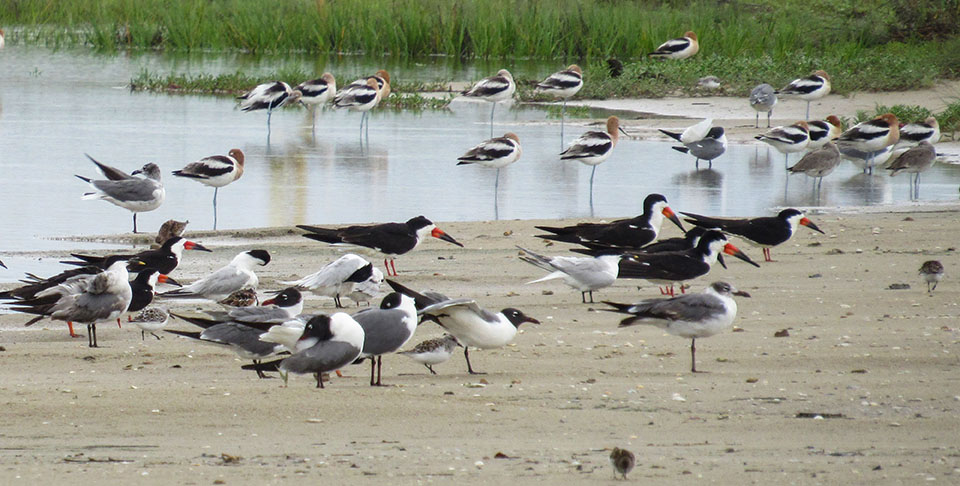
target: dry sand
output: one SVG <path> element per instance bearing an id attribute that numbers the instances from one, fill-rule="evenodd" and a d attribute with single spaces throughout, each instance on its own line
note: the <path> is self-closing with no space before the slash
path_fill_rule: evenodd
<path id="1" fill-rule="evenodd" d="M 471 296 L 489 308 L 516 307 L 541 320 L 543 325 L 526 325 L 510 347 L 472 353 L 473 365 L 489 375 L 469 376 L 461 355 L 436 367 L 438 376 L 400 355 L 385 358 L 385 388 L 368 387 L 366 366 L 349 367 L 324 390 L 315 389 L 309 377 L 294 377 L 286 389 L 278 379 L 257 380 L 230 351 L 172 337 L 142 341 L 136 329 L 100 325 L 101 349 L 87 349 L 85 339 L 69 339 L 64 324 L 47 322 L 24 331 L 20 315 L 2 315 L 0 468 L 3 484 L 29 484 L 36 480 L 58 484 L 274 484 L 310 481 L 314 484 L 500 483 L 505 484 L 613 483 L 609 447 L 632 449 L 639 463 L 628 479 L 649 484 L 877 484 L 960 483 L 958 318 L 955 246 L 960 239 L 957 207 L 811 214 L 826 236 L 802 228 L 792 240 L 772 251 L 776 262 L 754 268 L 737 260 L 692 283 L 695 292 L 713 280 L 728 280 L 754 296 L 742 299 L 735 330 L 698 342 L 698 368 L 709 373 L 690 374 L 689 342 L 651 327 L 617 328 L 618 316 L 581 303 L 579 293 L 558 282 L 522 285 L 543 272 L 518 260 L 515 244 L 552 254 L 566 254 L 568 244 L 547 245 L 536 237 L 535 220 L 441 224 L 467 246 L 463 250 L 433 239 L 398 261 L 399 281 L 414 288 L 431 288 L 453 296 Z M 191 252 L 173 276 L 187 282 L 226 262 L 241 249 L 268 247 L 275 259 L 260 271 L 262 289 L 277 289 L 277 281 L 312 272 L 339 253 L 284 229 L 190 235 L 216 250 L 213 254 Z M 596 294 L 599 299 L 627 302 L 660 296 L 656 285 L 627 280 Z M 916 271 L 926 259 L 939 259 L 947 266 L 947 279 L 929 296 Z M 415 342 L 441 334 L 435 323 L 420 327 Z M 331 300 L 313 298 L 306 309 L 333 311 Z M 758 262 L 760 250 L 734 240 Z M 888 286 L 909 283 L 909 290 L 888 290 Z M 798 418 L 798 414 L 822 414 L 825 419 Z M 665 237 L 680 234 L 668 222 Z"/>

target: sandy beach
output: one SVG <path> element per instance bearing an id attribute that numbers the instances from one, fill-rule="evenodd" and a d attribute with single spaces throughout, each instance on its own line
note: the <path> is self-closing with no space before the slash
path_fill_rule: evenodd
<path id="1" fill-rule="evenodd" d="M 462 354 L 436 367 L 437 377 L 404 356 L 388 356 L 384 361 L 384 388 L 368 387 L 366 365 L 352 366 L 319 391 L 307 376 L 293 376 L 287 389 L 279 379 L 258 380 L 231 351 L 166 335 L 142 341 L 137 328 L 99 325 L 100 350 L 86 348 L 86 339 L 70 339 L 63 323 L 47 321 L 24 330 L 22 315 L 0 314 L 3 429 L 0 462 L 6 484 L 27 484 L 35 480 L 84 484 L 271 484 L 319 480 L 329 484 L 508 483 L 512 484 L 613 483 L 608 451 L 615 446 L 634 451 L 638 463 L 628 480 L 661 484 L 916 484 L 924 480 L 951 485 L 960 475 L 960 442 L 955 438 L 960 394 L 955 246 L 960 237 L 956 205 L 808 214 L 827 235 L 801 228 L 794 238 L 773 250 L 774 263 L 763 263 L 759 249 L 734 239 L 762 268 L 736 260 L 691 283 L 693 292 L 716 280 L 728 281 L 753 295 L 742 299 L 734 330 L 698 342 L 698 374 L 690 374 L 689 342 L 650 326 L 617 329 L 618 315 L 598 311 L 604 304 L 580 304 L 580 294 L 557 281 L 524 286 L 544 272 L 518 260 L 515 244 L 548 254 L 567 254 L 569 245 L 535 239 L 537 221 L 437 223 L 466 246 L 462 249 L 433 239 L 397 261 L 398 281 L 408 286 L 475 298 L 487 308 L 517 307 L 543 323 L 525 326 L 508 348 L 471 352 L 473 366 L 487 375 L 468 376 Z M 174 277 L 186 283 L 220 266 L 242 249 L 269 248 L 274 260 L 259 271 L 262 290 L 279 288 L 278 281 L 313 272 L 340 252 L 301 237 L 291 228 L 187 234 L 216 251 L 188 253 Z M 596 293 L 597 299 L 624 302 L 661 297 L 656 286 L 641 280 L 621 280 L 613 287 Z M 944 262 L 947 277 L 931 295 L 918 277 L 919 264 L 930 258 Z M 314 297 L 307 301 L 307 311 L 334 311 L 331 300 Z M 413 342 L 441 335 L 437 324 L 421 325 Z M 679 231 L 667 223 L 661 236 L 677 236 Z M 171 328 L 191 329 L 179 320 Z"/>

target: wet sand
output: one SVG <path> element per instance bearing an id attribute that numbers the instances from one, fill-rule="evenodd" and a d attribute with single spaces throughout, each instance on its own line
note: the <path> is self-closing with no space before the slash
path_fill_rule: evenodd
<path id="1" fill-rule="evenodd" d="M 384 363 L 384 388 L 369 388 L 366 365 L 348 367 L 323 390 L 315 389 L 309 376 L 294 376 L 286 389 L 278 379 L 258 380 L 231 351 L 169 336 L 142 341 L 137 328 L 99 325 L 100 350 L 86 348 L 86 339 L 70 339 L 63 324 L 47 321 L 25 330 L 23 315 L 0 315 L 0 395 L 3 401 L 0 464 L 5 484 L 28 484 L 33 479 L 74 484 L 270 484 L 309 481 L 337 484 L 507 483 L 512 484 L 613 483 L 608 449 L 616 446 L 634 451 L 638 465 L 628 478 L 633 482 L 743 484 L 916 484 L 927 479 L 950 485 L 960 476 L 960 443 L 955 434 L 960 403 L 957 261 L 955 247 L 960 236 L 956 206 L 927 206 L 809 214 L 827 235 L 801 228 L 791 241 L 773 250 L 774 263 L 763 263 L 760 250 L 734 239 L 762 268 L 734 260 L 691 283 L 693 292 L 716 280 L 727 280 L 753 296 L 738 299 L 740 310 L 735 329 L 698 342 L 698 374 L 690 374 L 689 342 L 647 325 L 618 330 L 618 315 L 598 311 L 604 304 L 580 304 L 580 294 L 558 282 L 523 285 L 544 272 L 518 260 L 515 244 L 548 254 L 566 254 L 570 246 L 534 239 L 536 220 L 439 224 L 467 247 L 462 249 L 433 239 L 397 261 L 401 284 L 476 299 L 486 308 L 517 307 L 543 323 L 525 326 L 510 347 L 470 353 L 475 368 L 489 374 L 469 376 L 461 354 L 436 367 L 437 377 L 403 356 L 387 356 Z M 285 229 L 187 234 L 215 250 L 214 254 L 190 252 L 173 276 L 186 283 L 226 263 L 236 252 L 256 247 L 269 248 L 274 260 L 259 271 L 262 290 L 279 288 L 277 282 L 314 271 L 340 253 Z M 620 302 L 661 297 L 657 287 L 644 281 L 623 280 L 595 297 Z M 928 294 L 916 271 L 926 259 L 941 259 L 948 275 L 933 294 Z M 441 334 L 435 323 L 422 324 L 411 344 Z M 307 311 L 334 311 L 331 299 L 310 298 Z M 680 235 L 668 222 L 662 236 Z M 909 284 L 909 289 L 889 290 L 891 284 Z M 173 322 L 174 329 L 191 329 L 187 323 Z M 198 306 L 175 304 L 175 309 L 192 310 Z"/>

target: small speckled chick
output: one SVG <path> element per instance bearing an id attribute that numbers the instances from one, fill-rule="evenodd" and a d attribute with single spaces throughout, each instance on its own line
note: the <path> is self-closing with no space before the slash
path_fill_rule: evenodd
<path id="1" fill-rule="evenodd" d="M 627 450 L 618 448 L 615 447 L 609 457 L 614 469 L 614 477 L 616 480 L 618 472 L 620 474 L 625 481 L 627 474 L 635 467 L 635 457 L 633 453 Z"/>
<path id="2" fill-rule="evenodd" d="M 944 267 L 939 261 L 931 260 L 923 263 L 919 271 L 924 280 L 927 284 L 928 292 L 932 292 L 936 287 L 938 283 L 942 280 L 944 272 Z"/>

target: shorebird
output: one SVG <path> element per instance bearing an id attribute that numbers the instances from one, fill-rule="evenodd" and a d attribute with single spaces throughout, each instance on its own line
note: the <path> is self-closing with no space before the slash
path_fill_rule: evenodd
<path id="1" fill-rule="evenodd" d="M 90 156 L 85 154 L 100 170 L 107 179 L 103 180 L 94 180 L 78 175 L 76 177 L 89 184 L 96 192 L 86 193 L 80 198 L 84 200 L 101 199 L 133 212 L 133 232 L 137 234 L 137 213 L 155 210 L 163 203 L 165 196 L 165 190 L 161 180 L 160 168 L 155 163 L 147 163 L 143 167 L 128 174 L 118 169 L 108 166 L 97 161 Z M 144 174 L 144 178 L 134 177 L 138 174 Z"/>
<path id="2" fill-rule="evenodd" d="M 738 219 L 715 218 L 682 212 L 686 217 L 687 222 L 706 228 L 717 228 L 723 231 L 740 237 L 754 245 L 762 247 L 765 260 L 771 263 L 770 248 L 785 242 L 791 238 L 798 226 L 805 226 L 815 231 L 826 234 L 821 230 L 798 209 L 789 208 L 781 211 L 777 216 Z"/>
<path id="3" fill-rule="evenodd" d="M 699 160 L 707 160 L 711 169 L 712 167 L 712 161 L 724 153 L 728 144 L 723 127 L 712 127 L 705 137 L 694 142 L 686 143 L 682 146 L 672 146 L 671 148 L 682 153 L 688 153 L 696 158 L 695 167 L 699 168 Z"/>
<path id="4" fill-rule="evenodd" d="M 784 96 L 794 96 L 807 102 L 807 106 L 805 120 L 809 120 L 810 102 L 819 99 L 829 94 L 831 89 L 830 78 L 826 72 L 822 70 L 816 70 L 809 77 L 795 79 L 777 93 Z"/>
<path id="5" fill-rule="evenodd" d="M 232 308 L 227 311 L 205 311 L 214 320 L 224 322 L 232 321 L 247 324 L 280 324 L 295 318 L 302 313 L 304 305 L 302 294 L 296 288 L 288 287 L 267 300 L 263 301 L 262 305 L 252 305 Z"/>
<path id="6" fill-rule="evenodd" d="M 777 102 L 777 96 L 773 87 L 767 83 L 763 83 L 752 89 L 749 98 L 749 102 L 752 108 L 756 111 L 755 124 L 755 128 L 759 128 L 759 116 L 760 112 L 767 112 L 767 128 L 770 128 L 770 120 L 773 109 Z"/>
<path id="7" fill-rule="evenodd" d="M 294 286 L 301 289 L 308 290 L 316 295 L 334 298 L 335 308 L 343 308 L 340 298 L 352 292 L 357 284 L 367 281 L 373 274 L 373 265 L 365 259 L 355 254 L 346 254 L 326 265 L 316 272 L 294 281 L 280 281 L 281 284 Z"/>
<path id="8" fill-rule="evenodd" d="M 390 76 L 386 70 L 380 69 L 373 75 L 357 79 L 350 83 L 345 88 L 361 87 L 367 85 L 367 79 L 374 79 L 377 83 L 377 89 L 380 91 L 381 101 L 386 100 L 391 93 Z"/>
<path id="9" fill-rule="evenodd" d="M 769 130 L 765 133 L 754 138 L 766 143 L 785 155 L 785 169 L 787 165 L 790 152 L 791 153 L 803 151 L 809 143 L 809 131 L 808 124 L 804 121 L 800 121 L 788 126 L 779 126 Z"/>
<path id="10" fill-rule="evenodd" d="M 928 142 L 924 141 L 902 153 L 898 157 L 888 164 L 887 168 L 890 172 L 891 177 L 896 175 L 901 172 L 915 174 L 911 183 L 911 196 L 915 198 L 919 196 L 919 178 L 921 173 L 931 168 L 936 159 L 936 149 Z"/>
<path id="11" fill-rule="evenodd" d="M 365 84 L 359 85 L 350 84 L 335 95 L 333 103 L 336 108 L 347 108 L 353 111 L 362 111 L 360 128 L 361 138 L 364 134 L 364 125 L 366 125 L 366 136 L 369 136 L 369 112 L 379 103 L 382 98 L 380 86 L 375 78 L 371 77 L 366 79 Z"/>
<path id="12" fill-rule="evenodd" d="M 225 322 L 214 319 L 190 316 L 174 313 L 170 313 L 174 317 L 188 322 L 204 329 L 200 332 L 172 330 L 166 330 L 166 332 L 188 338 L 229 347 L 242 359 L 247 359 L 251 360 L 259 378 L 266 378 L 264 372 L 273 369 L 263 365 L 262 361 L 288 350 L 281 344 L 264 341 L 259 338 L 264 331 L 252 325 L 229 321 Z"/>
<path id="13" fill-rule="evenodd" d="M 675 132 L 662 129 L 659 129 L 660 132 L 683 144 L 687 144 L 699 141 L 707 137 L 712 129 L 712 118 L 707 118 L 687 128 L 682 132 Z"/>
<path id="14" fill-rule="evenodd" d="M 838 148 L 842 158 L 847 160 L 862 170 L 864 174 L 872 173 L 874 167 L 883 167 L 886 163 L 893 155 L 893 146 L 889 146 L 879 150 L 871 152 L 865 152 L 851 147 L 838 144 Z"/>
<path id="15" fill-rule="evenodd" d="M 255 265 L 266 266 L 270 261 L 270 256 L 267 251 L 258 249 L 242 252 L 235 256 L 230 263 L 207 276 L 196 281 L 182 288 L 160 294 L 163 298 L 203 298 L 218 301 L 241 289 L 256 289 L 258 285 L 258 278 L 252 270 Z"/>
<path id="16" fill-rule="evenodd" d="M 418 323 L 416 306 L 412 297 L 397 292 L 393 292 L 384 297 L 379 308 L 369 308 L 353 314 L 353 318 L 363 329 L 365 338 L 358 360 L 369 358 L 371 362 L 370 386 L 382 386 L 381 379 L 382 355 L 398 351 L 412 339 Z M 376 369 L 376 380 L 374 380 L 374 373 Z"/>
<path id="17" fill-rule="evenodd" d="M 495 76 L 485 78 L 478 82 L 469 90 L 462 94 L 465 96 L 480 99 L 491 102 L 490 129 L 490 136 L 493 137 L 493 125 L 494 111 L 497 103 L 501 101 L 511 99 L 517 89 L 513 77 L 509 71 L 501 68 Z"/>
<path id="18" fill-rule="evenodd" d="M 718 77 L 710 75 L 712 76 L 705 76 L 698 79 L 697 87 L 712 91 L 717 89 L 721 86 L 722 82 Z"/>
<path id="19" fill-rule="evenodd" d="M 899 128 L 900 139 L 897 143 L 895 148 L 906 147 L 913 146 L 925 141 L 931 144 L 937 144 L 941 137 L 941 133 L 938 121 L 934 116 L 929 116 L 924 122 L 910 123 Z"/>
<path id="20" fill-rule="evenodd" d="M 607 247 L 614 247 L 626 249 L 638 249 L 657 239 L 664 218 L 668 219 L 683 230 L 682 224 L 674 212 L 669 206 L 665 197 L 659 194 L 649 194 L 644 200 L 642 214 L 633 218 L 614 221 L 610 223 L 582 223 L 571 226 L 560 227 L 536 226 L 537 229 L 553 233 L 546 235 L 535 235 L 539 238 L 591 246 L 597 245 Z"/>
<path id="21" fill-rule="evenodd" d="M 684 35 L 684 37 L 671 39 L 658 46 L 656 50 L 647 56 L 668 59 L 683 59 L 688 58 L 696 54 L 699 50 L 699 45 L 697 35 L 692 31 L 687 31 Z"/>
<path id="22" fill-rule="evenodd" d="M 596 167 L 607 159 L 618 142 L 620 133 L 627 134 L 620 126 L 620 122 L 617 116 L 610 116 L 606 122 L 606 131 L 589 131 L 583 134 L 564 150 L 560 155 L 561 160 L 575 160 L 592 167 L 590 182 L 591 202 Z"/>
<path id="23" fill-rule="evenodd" d="M 523 261 L 551 273 L 541 278 L 526 283 L 536 283 L 558 278 L 562 278 L 567 285 L 581 292 L 582 296 L 582 303 L 587 303 L 586 296 L 590 294 L 590 303 L 593 303 L 593 291 L 598 290 L 611 286 L 616 280 L 618 275 L 620 255 L 609 254 L 592 257 L 543 256 L 525 248 L 516 246 L 526 254 L 518 257 Z"/>
<path id="24" fill-rule="evenodd" d="M 259 305 L 259 298 L 255 289 L 245 288 L 236 291 L 224 298 L 218 301 L 219 304 L 228 308 L 248 307 L 252 306 Z"/>
<path id="25" fill-rule="evenodd" d="M 169 314 L 167 310 L 158 306 L 144 308 L 134 316 L 128 316 L 128 322 L 137 326 L 141 331 L 142 340 L 145 340 L 145 334 L 148 332 L 159 340 L 161 338 L 155 332 L 164 328 L 169 320 Z"/>
<path id="26" fill-rule="evenodd" d="M 237 180 L 243 175 L 244 167 L 244 154 L 240 149 L 234 148 L 226 156 L 220 155 L 209 156 L 187 165 L 183 168 L 172 172 L 174 176 L 189 178 L 197 181 L 204 185 L 214 187 L 215 189 L 213 200 L 214 218 L 213 230 L 217 230 L 217 196 L 219 188 L 227 185 Z"/>
<path id="27" fill-rule="evenodd" d="M 611 302 L 604 302 L 614 308 L 605 310 L 632 315 L 620 322 L 619 327 L 627 327 L 638 323 L 651 324 L 671 334 L 691 339 L 691 372 L 697 373 L 695 357 L 695 339 L 710 337 L 727 329 L 732 325 L 738 310 L 733 296 L 751 297 L 748 293 L 738 290 L 726 282 L 714 282 L 701 293 L 684 295 L 667 299 L 649 299 L 633 304 L 623 304 Z"/>
<path id="28" fill-rule="evenodd" d="M 872 158 L 875 153 L 898 142 L 900 137 L 899 126 L 899 121 L 893 113 L 886 113 L 871 120 L 860 123 L 842 133 L 835 141 L 842 151 L 846 148 L 858 150 L 870 154 L 867 160 L 867 167 L 872 171 L 872 167 L 876 165 Z"/>
<path id="29" fill-rule="evenodd" d="M 458 165 L 464 165 L 475 164 L 485 167 L 497 169 L 495 187 L 495 192 L 498 187 L 500 169 L 517 161 L 523 153 L 518 136 L 514 133 L 508 132 L 501 137 L 493 138 L 482 142 L 469 150 L 463 155 L 458 158 Z"/>
<path id="30" fill-rule="evenodd" d="M 266 109 L 268 114 L 267 124 L 269 136 L 272 110 L 290 104 L 298 102 L 303 94 L 300 91 L 292 89 L 287 83 L 280 81 L 274 81 L 259 85 L 243 95 L 236 98 L 240 101 L 240 107 L 242 111 L 250 111 Z"/>
<path id="31" fill-rule="evenodd" d="M 816 120 L 808 122 L 809 136 L 810 140 L 807 146 L 808 151 L 816 150 L 837 139 L 843 132 L 842 124 L 838 117 L 834 115 L 830 115 L 824 120 Z"/>
<path id="32" fill-rule="evenodd" d="M 462 247 L 454 238 L 438 228 L 435 224 L 423 216 L 419 216 L 402 223 L 387 223 L 363 226 L 359 225 L 337 228 L 327 228 L 305 225 L 296 225 L 309 233 L 302 235 L 307 238 L 336 245 L 353 245 L 373 249 L 383 254 L 385 258 L 384 263 L 389 275 L 397 275 L 394 261 L 394 257 L 409 252 L 418 246 L 422 239 L 428 235 L 456 245 Z"/>
<path id="33" fill-rule="evenodd" d="M 521 324 L 527 322 L 539 324 L 539 321 L 514 308 L 507 308 L 495 313 L 480 307 L 475 300 L 467 298 L 451 299 L 439 293 L 431 292 L 420 294 L 393 281 L 387 280 L 388 284 L 396 291 L 414 298 L 420 315 L 437 323 L 456 338 L 463 346 L 469 374 L 483 374 L 473 370 L 469 360 L 469 347 L 484 349 L 502 348 L 514 339 Z"/>
<path id="34" fill-rule="evenodd" d="M 4 32 L 1 28 L 0 30 L 0 49 L 2 49 L 3 48 L 5 44 L 4 36 Z"/>
<path id="35" fill-rule="evenodd" d="M 433 365 L 444 363 L 452 357 L 453 353 L 457 347 L 461 346 L 455 337 L 449 333 L 445 333 L 441 338 L 428 339 L 419 343 L 412 350 L 398 352 L 397 354 L 404 355 L 425 366 L 434 376 L 438 373 L 433 369 Z"/>
<path id="36" fill-rule="evenodd" d="M 305 105 L 311 107 L 312 129 L 315 130 L 316 118 L 316 106 L 324 104 L 332 100 L 337 90 L 334 76 L 328 72 L 324 72 L 319 78 L 303 82 L 296 86 L 294 89 L 301 92 L 300 102 Z"/>
<path id="37" fill-rule="evenodd" d="M 839 150 L 835 143 L 830 142 L 821 148 L 807 153 L 793 166 L 787 169 L 792 173 L 803 173 L 815 179 L 816 187 L 819 189 L 822 184 L 823 178 L 833 172 L 839 165 L 842 161 Z"/>
<path id="38" fill-rule="evenodd" d="M 344 295 L 352 300 L 359 306 L 360 302 L 364 302 L 369 303 L 381 294 L 381 287 L 384 280 L 384 274 L 378 269 L 373 267 L 370 277 L 362 282 L 354 284 L 353 290 Z"/>
<path id="39" fill-rule="evenodd" d="M 103 269 L 109 258 L 113 256 L 140 261 L 144 263 L 143 268 L 155 268 L 162 274 L 167 275 L 177 268 L 185 250 L 212 252 L 202 245 L 179 236 L 168 238 L 160 248 L 147 250 L 132 254 L 125 254 L 101 256 L 74 253 L 70 255 L 77 261 L 60 261 L 64 264 L 82 266 L 93 265 Z M 135 272 L 137 267 L 132 267 L 127 269 Z"/>
<path id="40" fill-rule="evenodd" d="M 609 458 L 614 470 L 614 479 L 617 479 L 617 474 L 620 474 L 625 481 L 627 479 L 627 475 L 635 466 L 635 457 L 633 453 L 627 450 L 614 447 L 610 454 Z"/>
<path id="41" fill-rule="evenodd" d="M 928 293 L 932 293 L 935 289 L 938 283 L 942 280 L 944 273 L 944 268 L 940 261 L 934 260 L 930 260 L 924 262 L 920 268 L 919 273 L 926 283 L 927 283 Z"/>
<path id="42" fill-rule="evenodd" d="M 567 100 L 577 94 L 583 86 L 582 70 L 578 65 L 572 64 L 565 69 L 554 73 L 541 82 L 537 84 L 535 92 L 551 95 L 562 99 L 561 120 L 561 144 L 564 136 L 565 109 Z"/>

